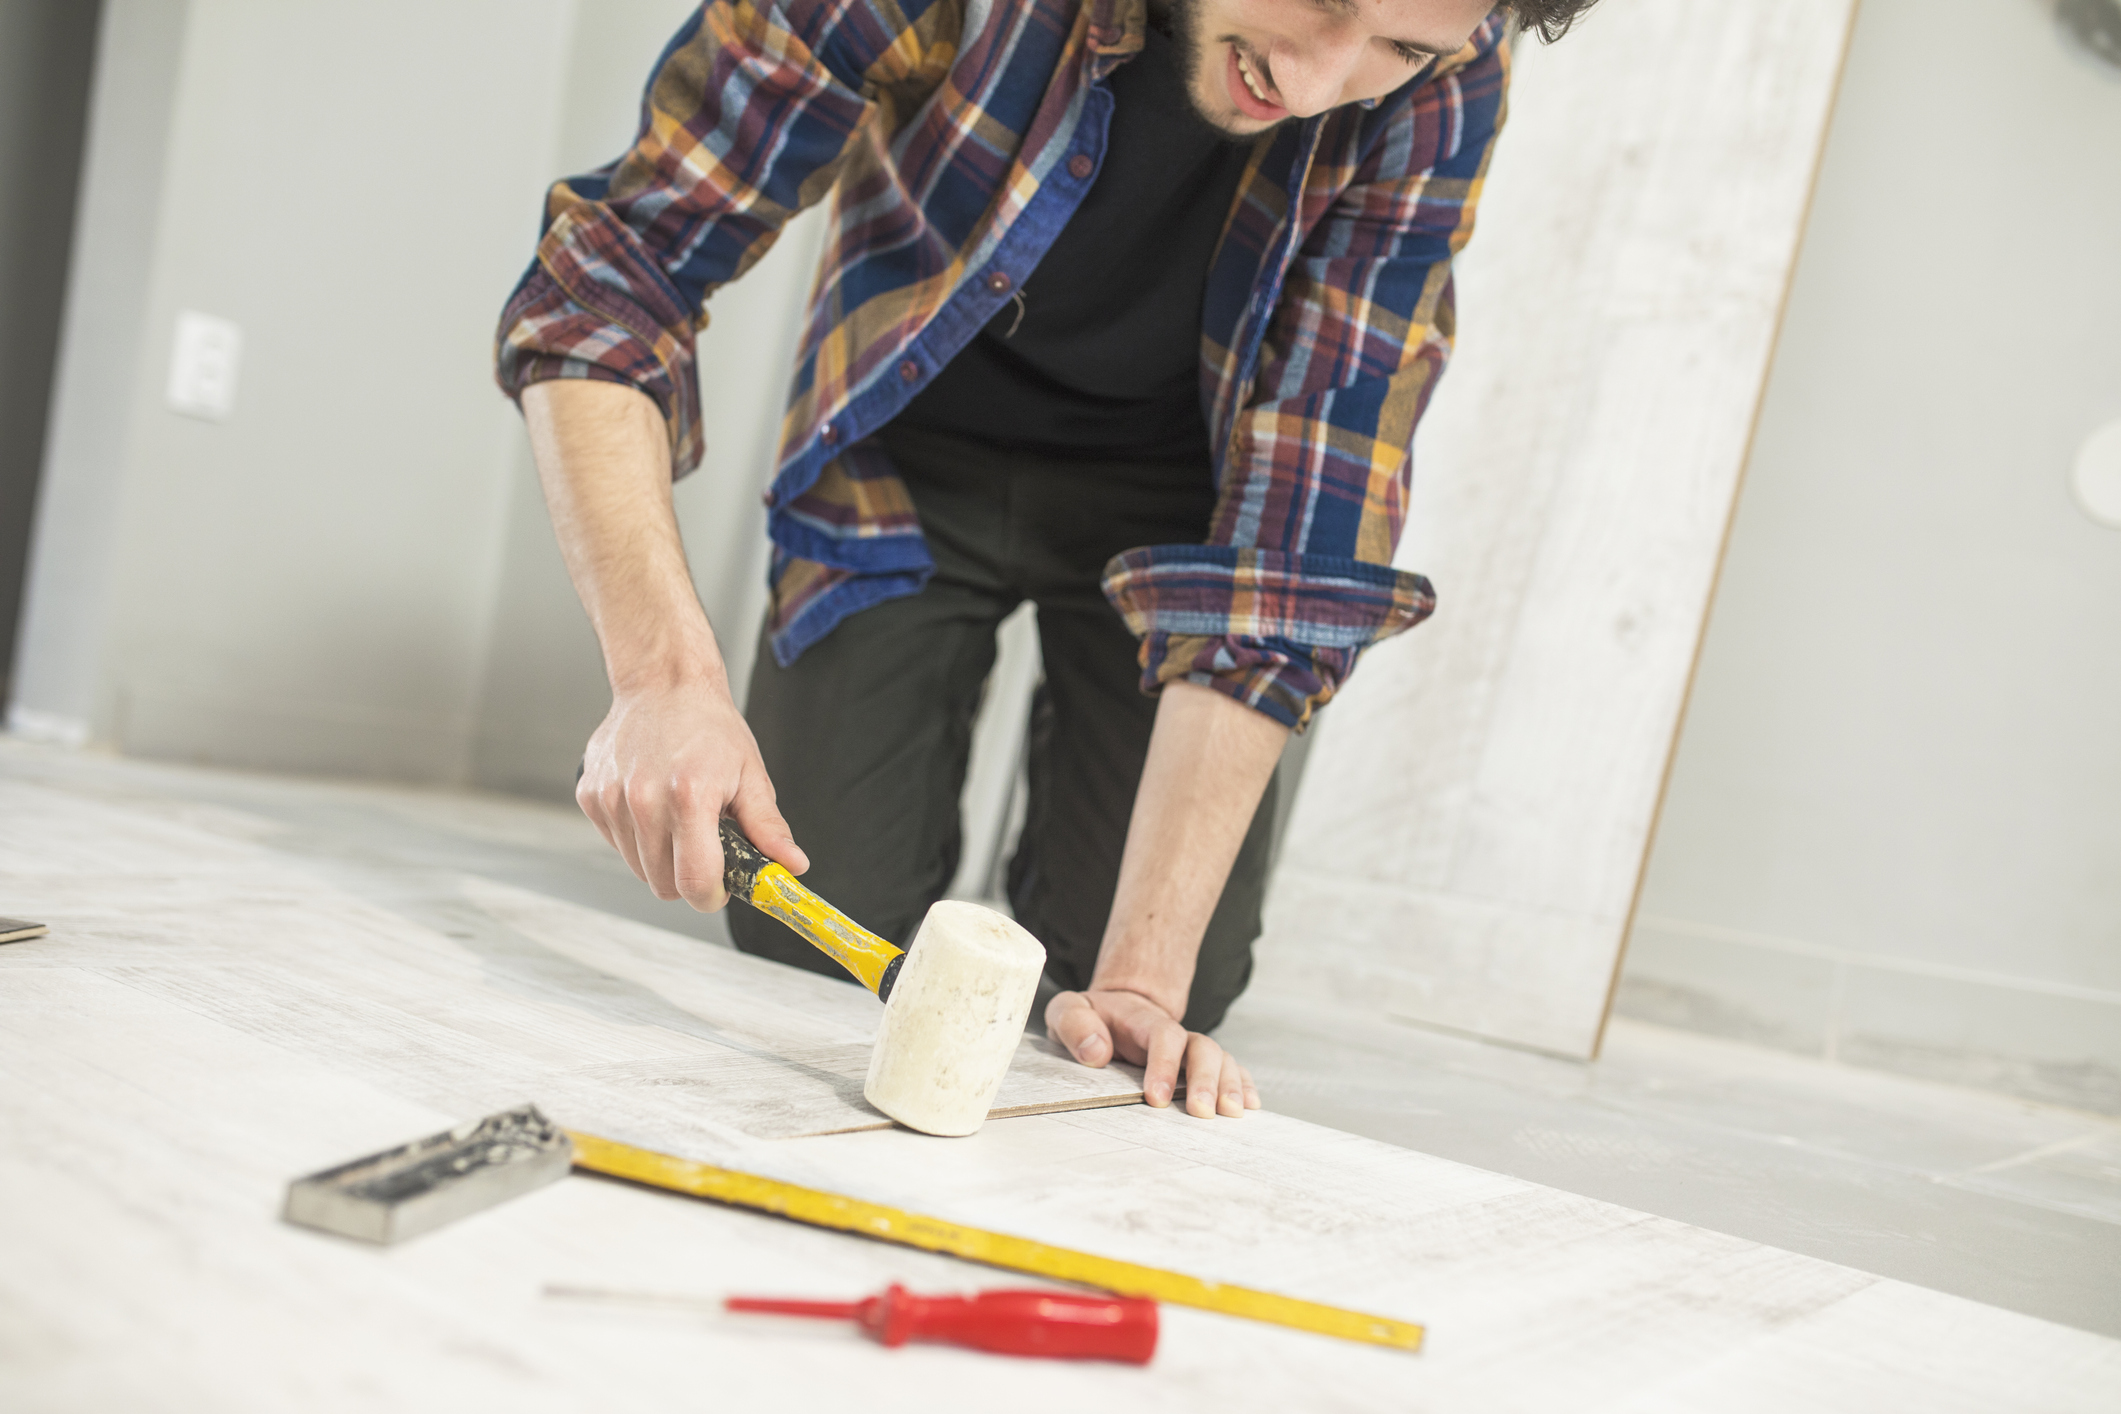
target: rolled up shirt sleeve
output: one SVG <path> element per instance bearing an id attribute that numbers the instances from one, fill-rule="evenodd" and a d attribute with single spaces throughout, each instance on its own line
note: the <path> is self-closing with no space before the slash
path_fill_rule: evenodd
<path id="1" fill-rule="evenodd" d="M 834 4 L 824 0 L 715 0 L 692 15 L 663 53 L 644 93 L 641 125 L 632 147 L 614 163 L 550 188 L 536 258 L 505 305 L 496 338 L 496 380 L 512 399 L 533 382 L 559 378 L 595 379 L 635 386 L 656 401 L 669 429 L 674 475 L 694 469 L 702 455 L 694 342 L 710 294 L 761 259 L 792 215 L 826 195 L 849 144 L 883 92 L 902 93 L 944 73 L 962 12 L 957 1 Z"/>
<path id="2" fill-rule="evenodd" d="M 1450 262 L 1471 236 L 1475 207 L 1503 116 L 1509 54 L 1498 37 L 1371 123 L 1324 134 L 1315 163 L 1344 161 L 1354 172 L 1293 259 L 1263 341 L 1253 393 L 1234 418 L 1208 543 L 1143 547 L 1115 557 L 1106 567 L 1103 590 L 1141 641 L 1144 691 L 1182 679 L 1211 687 L 1297 730 L 1340 688 L 1367 647 L 1421 622 L 1436 604 L 1429 581 L 1391 565 L 1405 519 L 1414 432 L 1448 360 L 1455 323 Z"/>
<path id="3" fill-rule="evenodd" d="M 1358 655 L 1368 645 L 1421 621 L 1434 607 L 1434 594 L 1426 578 L 1359 560 L 1217 546 L 1140 548 L 1115 558 L 1105 569 L 1104 592 L 1142 642 L 1145 691 L 1181 679 L 1209 686 L 1300 732 L 1351 671 Z"/>

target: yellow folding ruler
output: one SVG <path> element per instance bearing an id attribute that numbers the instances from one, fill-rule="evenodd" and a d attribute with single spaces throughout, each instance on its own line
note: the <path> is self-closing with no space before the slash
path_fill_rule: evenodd
<path id="1" fill-rule="evenodd" d="M 997 1267 L 1299 1329 L 1359 1342 L 1418 1352 L 1424 1336 L 1423 1326 L 1188 1276 L 947 1222 L 936 1218 L 651 1151 L 570 1130 L 577 1169 L 929 1251 L 940 1252 Z"/>

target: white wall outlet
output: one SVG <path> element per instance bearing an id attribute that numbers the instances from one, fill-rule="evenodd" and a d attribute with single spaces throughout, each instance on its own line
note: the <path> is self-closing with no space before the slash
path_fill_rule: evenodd
<path id="1" fill-rule="evenodd" d="M 235 403 L 242 339 L 240 327 L 226 319 L 187 310 L 178 312 L 166 397 L 167 406 L 177 413 L 212 421 L 228 419 Z"/>

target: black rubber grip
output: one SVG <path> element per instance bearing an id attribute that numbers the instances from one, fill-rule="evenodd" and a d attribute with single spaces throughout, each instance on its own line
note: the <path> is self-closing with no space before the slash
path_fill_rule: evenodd
<path id="1" fill-rule="evenodd" d="M 719 836 L 724 855 L 724 886 L 732 897 L 750 903 L 759 872 L 771 862 L 744 836 L 732 820 L 723 817 L 719 822 Z"/>
<path id="2" fill-rule="evenodd" d="M 897 977 L 906 959 L 907 953 L 901 952 L 888 962 L 876 988 L 876 995 L 880 1001 L 888 1002 Z"/>

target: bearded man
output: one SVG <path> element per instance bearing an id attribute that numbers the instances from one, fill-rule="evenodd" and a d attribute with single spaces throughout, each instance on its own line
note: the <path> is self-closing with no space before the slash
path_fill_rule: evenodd
<path id="1" fill-rule="evenodd" d="M 1422 620 L 1434 603 L 1426 580 L 1395 568 L 1415 430 L 1446 362 L 1454 325 L 1450 262 L 1466 241 L 1503 115 L 1513 29 L 1558 38 L 1590 0 L 713 0 L 672 39 L 648 84 L 637 141 L 616 163 L 552 188 L 542 244 L 500 323 L 497 375 L 524 410 L 562 553 L 602 645 L 614 701 L 586 749 L 578 802 L 657 896 L 722 907 L 721 816 L 865 925 L 903 946 L 955 872 L 970 734 L 1002 619 L 1026 599 L 1036 605 L 1044 673 L 1030 727 L 1028 814 L 1007 877 L 1014 915 L 1047 946 L 1044 1022 L 1081 1063 L 1143 1063 L 1148 1102 L 1168 1105 L 1183 1071 L 1190 1114 L 1239 1116 L 1259 1100 L 1248 1073 L 1209 1036 L 1249 978 L 1265 880 L 1275 762 L 1373 644 Z M 693 337 L 711 292 L 751 268 L 795 212 L 829 197 L 831 228 L 801 341 L 768 507 L 773 601 L 742 713 L 683 557 L 669 487 L 702 456 Z M 739 909 L 730 924 L 743 950 L 832 973 L 832 963 L 767 916 Z"/>

